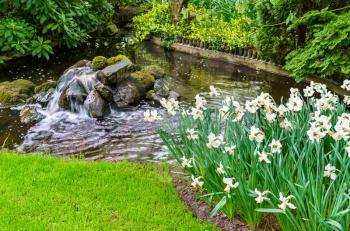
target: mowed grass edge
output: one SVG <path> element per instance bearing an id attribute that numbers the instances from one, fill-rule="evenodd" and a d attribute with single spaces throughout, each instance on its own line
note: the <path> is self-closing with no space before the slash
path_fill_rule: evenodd
<path id="1" fill-rule="evenodd" d="M 7 230 L 217 230 L 212 225 L 202 222 L 195 218 L 178 197 L 172 183 L 171 178 L 168 173 L 169 165 L 165 163 L 161 164 L 145 164 L 126 162 L 111 163 L 56 159 L 48 156 L 32 155 L 19 155 L 0 152 L 0 230 Z"/>

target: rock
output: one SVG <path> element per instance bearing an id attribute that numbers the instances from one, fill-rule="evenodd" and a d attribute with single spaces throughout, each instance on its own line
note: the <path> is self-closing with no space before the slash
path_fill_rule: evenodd
<path id="1" fill-rule="evenodd" d="M 33 106 L 27 105 L 23 107 L 20 113 L 20 121 L 23 123 L 31 123 L 36 122 L 43 119 L 44 118 L 43 114 L 42 114 L 37 110 L 40 109 L 36 106 Z"/>
<path id="2" fill-rule="evenodd" d="M 97 77 L 103 84 L 108 85 L 114 85 L 123 81 L 129 74 L 131 70 L 132 72 L 133 65 L 130 61 L 126 60 L 123 60 L 113 65 L 109 66 L 98 72 Z"/>
<path id="3" fill-rule="evenodd" d="M 117 27 L 114 23 L 110 23 L 106 26 L 105 30 L 105 34 L 109 36 L 112 36 L 118 33 L 118 31 L 119 31 Z"/>
<path id="4" fill-rule="evenodd" d="M 74 68 L 77 68 L 87 66 L 91 63 L 90 62 L 89 60 L 80 60 L 73 65 L 65 70 L 64 73 L 65 73 Z"/>
<path id="5" fill-rule="evenodd" d="M 130 105 L 134 105 L 138 103 L 139 103 L 141 97 L 140 93 L 139 88 L 135 82 L 131 81 L 125 81 L 119 85 L 115 90 L 113 94 L 114 101 L 118 108 L 119 107 L 125 107 Z"/>
<path id="6" fill-rule="evenodd" d="M 167 98 L 169 96 L 170 90 L 170 84 L 168 79 L 164 78 L 160 79 L 157 79 L 154 85 L 154 88 L 155 94 L 159 95 L 161 97 Z"/>
<path id="7" fill-rule="evenodd" d="M 157 79 L 164 78 L 166 75 L 165 70 L 157 65 L 148 65 L 150 66 L 146 66 L 142 68 L 142 71 L 147 72 L 154 76 L 156 80 Z"/>
<path id="8" fill-rule="evenodd" d="M 0 105 L 17 105 L 23 103 L 32 96 L 34 92 L 35 84 L 28 80 L 20 79 L 11 82 L 7 81 L 0 83 Z"/>
<path id="9" fill-rule="evenodd" d="M 50 80 L 46 82 L 36 87 L 35 87 L 34 91 L 35 93 L 39 93 L 43 92 L 46 93 L 49 89 L 54 88 L 56 88 L 57 84 L 57 81 Z"/>
<path id="10" fill-rule="evenodd" d="M 94 85 L 94 89 L 98 92 L 100 96 L 106 100 L 108 102 L 114 101 L 113 100 L 113 94 L 109 87 L 108 87 L 104 85 L 100 82 L 98 82 L 98 83 Z"/>
<path id="11" fill-rule="evenodd" d="M 146 93 L 145 98 L 149 100 L 153 100 L 152 94 L 153 95 L 154 94 L 154 90 L 150 90 Z"/>
<path id="12" fill-rule="evenodd" d="M 177 100 L 180 98 L 180 94 L 174 91 L 170 91 L 169 94 L 168 99 L 172 99 Z"/>
<path id="13" fill-rule="evenodd" d="M 140 83 L 145 90 L 149 90 L 149 89 L 153 88 L 153 86 L 155 82 L 155 80 L 154 76 L 147 72 L 141 71 L 136 71 L 138 72 L 131 73 L 130 77 L 134 80 Z"/>
<path id="14" fill-rule="evenodd" d="M 27 103 L 38 103 L 42 106 L 47 106 L 47 105 L 51 99 L 55 91 L 55 89 L 54 88 L 50 88 L 47 92 L 40 92 L 36 94 L 28 100 L 27 99 Z"/>
<path id="15" fill-rule="evenodd" d="M 107 58 L 106 58 L 103 56 L 96 56 L 92 61 L 92 68 L 95 70 L 99 70 L 105 68 L 107 65 Z"/>
<path id="16" fill-rule="evenodd" d="M 77 104 L 83 104 L 88 94 L 85 89 L 83 85 L 79 80 L 75 79 L 70 82 L 70 84 L 66 86 L 63 90 L 59 99 L 59 105 L 61 108 L 69 110 L 74 108 L 73 106 Z"/>
<path id="17" fill-rule="evenodd" d="M 108 66 L 115 64 L 118 62 L 126 60 L 129 61 L 131 60 L 126 56 L 124 55 L 116 55 L 118 56 L 110 57 L 111 58 L 107 59 L 107 62 Z"/>
<path id="18" fill-rule="evenodd" d="M 89 115 L 94 118 L 102 118 L 110 114 L 110 108 L 108 103 L 95 89 L 91 91 L 86 100 L 86 104 L 88 109 Z"/>

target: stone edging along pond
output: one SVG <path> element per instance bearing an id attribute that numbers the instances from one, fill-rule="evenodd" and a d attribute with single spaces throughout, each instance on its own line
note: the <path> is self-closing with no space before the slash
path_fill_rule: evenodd
<path id="1" fill-rule="evenodd" d="M 237 64 L 251 68 L 256 70 L 260 70 L 274 74 L 278 75 L 285 78 L 294 79 L 291 75 L 291 73 L 284 69 L 279 65 L 269 62 L 260 59 L 258 54 L 256 50 L 252 49 L 237 49 L 235 53 L 228 53 L 220 51 L 211 50 L 206 48 L 206 44 L 198 40 L 194 40 L 181 37 L 177 37 L 177 42 L 172 44 L 171 47 L 174 51 L 185 53 L 195 56 L 214 60 Z M 350 95 L 350 92 L 343 89 L 334 81 L 327 79 L 322 78 L 315 76 L 311 76 L 302 81 L 307 83 L 311 81 L 324 84 L 326 85 L 328 89 L 332 91 L 341 96 Z M 152 37 L 151 42 L 159 46 L 164 46 L 163 43 L 159 37 Z"/>

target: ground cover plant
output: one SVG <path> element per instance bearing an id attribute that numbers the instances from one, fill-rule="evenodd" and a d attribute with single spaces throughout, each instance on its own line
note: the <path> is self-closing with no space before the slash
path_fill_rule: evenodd
<path id="1" fill-rule="evenodd" d="M 178 197 L 173 187 L 171 178 L 168 174 L 169 169 L 167 164 L 143 164 L 126 162 L 110 163 L 57 159 L 47 156 L 9 154 L 1 150 L 0 155 L 0 224 L 1 230 L 217 230 L 211 225 L 203 223 L 195 219 Z"/>
<path id="2" fill-rule="evenodd" d="M 210 203 L 215 205 L 212 214 L 220 210 L 229 218 L 240 216 L 252 227 L 257 227 L 271 219 L 272 215 L 277 219 L 280 229 L 285 231 L 300 230 L 350 230 L 350 145 L 347 141 L 350 137 L 350 115 L 344 103 L 349 103 L 349 96 L 345 97 L 343 103 L 323 85 L 312 82 L 310 86 L 301 91 L 292 88 L 290 98 L 278 105 L 268 94 L 264 93 L 242 105 L 230 97 L 226 98 L 221 109 L 210 109 L 206 107 L 206 97 L 213 97 L 221 93 L 212 86 L 210 94 L 197 95 L 194 107 L 178 113 L 179 121 L 177 125 L 166 125 L 160 134 L 170 153 L 186 171 L 193 187 Z M 162 100 L 162 104 L 173 116 L 179 109 L 178 102 Z M 149 121 L 158 120 L 162 118 L 155 110 L 144 116 Z M 345 81 L 342 87 L 350 90 L 349 81 Z"/>

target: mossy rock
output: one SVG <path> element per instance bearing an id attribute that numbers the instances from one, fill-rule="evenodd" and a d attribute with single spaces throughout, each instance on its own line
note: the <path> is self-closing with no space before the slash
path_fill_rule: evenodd
<path id="1" fill-rule="evenodd" d="M 20 79 L 12 82 L 7 81 L 5 82 L 0 83 L 0 104 L 3 105 L 15 105 L 23 103 L 25 103 L 27 99 L 31 97 L 32 96 L 34 92 L 35 84 L 28 80 Z"/>
<path id="2" fill-rule="evenodd" d="M 55 81 L 49 80 L 51 81 L 48 81 L 36 87 L 35 87 L 34 91 L 37 95 L 37 93 L 46 92 L 50 89 L 52 88 L 56 88 L 57 84 L 57 81 Z"/>
<path id="3" fill-rule="evenodd" d="M 66 69 L 64 72 L 65 73 L 74 68 L 78 68 L 83 67 L 88 65 L 90 61 L 88 60 L 83 59 L 85 60 L 80 60 L 73 65 Z"/>
<path id="4" fill-rule="evenodd" d="M 149 100 L 153 100 L 153 94 L 156 92 L 154 90 L 150 90 L 146 93 L 145 98 Z"/>
<path id="5" fill-rule="evenodd" d="M 136 71 L 138 72 L 131 73 L 130 77 L 135 80 L 141 83 L 142 83 L 143 87 L 147 90 L 153 88 L 155 81 L 155 77 L 149 73 L 148 72 L 140 71 Z"/>
<path id="6" fill-rule="evenodd" d="M 114 56 L 108 59 L 107 58 L 107 62 L 108 66 L 115 64 L 118 62 L 125 60 L 130 61 L 130 60 L 127 56 L 123 55 L 116 55 L 118 56 Z"/>
<path id="7" fill-rule="evenodd" d="M 103 56 L 96 56 L 92 61 L 92 68 L 95 70 L 99 70 L 104 68 L 108 65 L 107 62 L 107 58 L 106 58 Z"/>
<path id="8" fill-rule="evenodd" d="M 146 66 L 142 68 L 142 71 L 147 72 L 154 76 L 157 80 L 158 79 L 165 77 L 166 74 L 164 69 L 160 67 L 157 65 L 148 65 L 150 66 Z"/>

